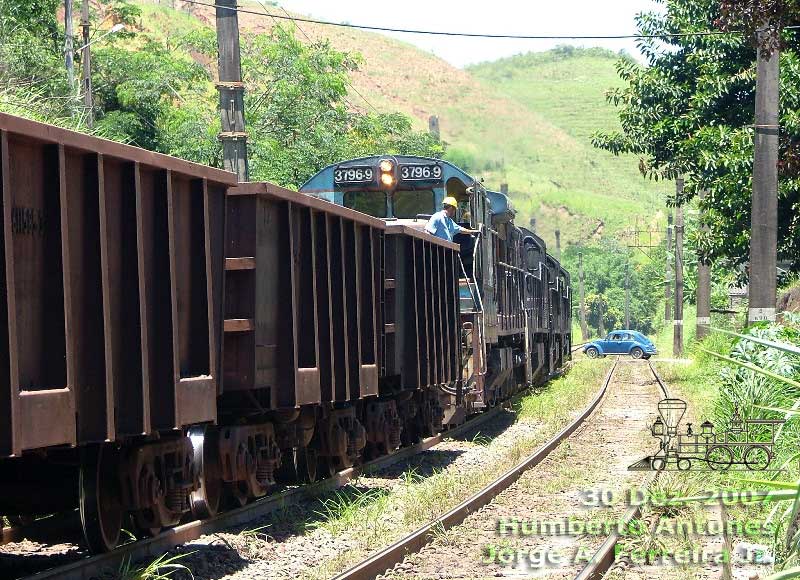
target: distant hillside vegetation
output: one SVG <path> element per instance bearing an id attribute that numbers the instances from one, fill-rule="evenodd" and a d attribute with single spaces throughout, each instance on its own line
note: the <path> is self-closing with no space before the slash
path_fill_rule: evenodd
<path id="1" fill-rule="evenodd" d="M 350 101 L 355 107 L 404 112 L 414 118 L 419 128 L 426 127 L 429 115 L 439 115 L 442 137 L 448 144 L 447 158 L 484 180 L 487 187 L 498 188 L 501 182 L 508 182 L 515 207 L 519 210 L 521 224 L 535 216 L 539 232 L 552 244 L 554 229 L 561 228 L 564 243 L 583 241 L 613 234 L 631 223 L 637 214 L 654 221 L 659 217 L 666 185 L 645 181 L 639 174 L 635 157 L 616 158 L 591 146 L 589 136 L 595 130 L 609 130 L 618 124 L 613 108 L 604 101 L 605 90 L 620 83 L 614 67 L 619 55 L 603 50 L 562 47 L 546 52 L 526 54 L 460 69 L 412 45 L 382 35 L 345 28 L 299 23 L 297 35 L 302 41 L 328 39 L 337 49 L 360 53 L 363 58 L 360 70 L 354 74 Z M 146 30 L 165 37 L 190 27 L 186 14 L 177 15 L 174 10 L 153 1 L 139 0 L 145 10 L 142 21 Z M 270 17 L 241 13 L 240 26 L 243 32 L 268 32 L 276 22 Z M 176 6 L 190 9 L 195 24 L 214 25 L 214 9 L 175 1 Z M 259 3 L 243 1 L 248 10 L 261 11 Z M 267 6 L 281 15 L 278 7 Z"/>

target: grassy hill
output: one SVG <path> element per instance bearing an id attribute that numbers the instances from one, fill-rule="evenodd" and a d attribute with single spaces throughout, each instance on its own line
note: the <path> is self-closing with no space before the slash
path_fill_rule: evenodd
<path id="1" fill-rule="evenodd" d="M 635 157 L 618 158 L 593 148 L 588 140 L 593 130 L 614 128 L 618 124 L 613 108 L 604 101 L 604 90 L 619 83 L 615 70 L 617 55 L 600 49 L 578 50 L 557 49 L 549 52 L 525 54 L 460 70 L 431 54 L 409 44 L 377 34 L 351 29 L 300 23 L 297 37 L 312 40 L 328 39 L 335 48 L 363 55 L 361 68 L 354 76 L 350 101 L 355 107 L 404 112 L 412 117 L 419 128 L 427 127 L 428 116 L 439 115 L 442 137 L 448 144 L 448 158 L 484 180 L 487 187 L 498 188 L 501 182 L 509 183 L 511 196 L 523 224 L 535 216 L 538 231 L 551 243 L 553 230 L 560 227 L 565 244 L 614 234 L 630 224 L 637 214 L 655 222 L 660 216 L 666 184 L 654 184 L 640 178 Z M 191 4 L 191 16 L 147 0 L 140 0 L 143 11 L 142 25 L 146 30 L 163 38 L 198 25 L 214 26 L 213 9 Z M 267 33 L 276 22 L 267 16 L 240 14 L 240 27 L 244 33 Z M 250 10 L 262 11 L 259 3 L 240 2 Z"/>

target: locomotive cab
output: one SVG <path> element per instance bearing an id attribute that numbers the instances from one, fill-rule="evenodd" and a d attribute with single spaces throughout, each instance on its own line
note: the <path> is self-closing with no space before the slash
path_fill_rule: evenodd
<path id="1" fill-rule="evenodd" d="M 490 223 L 485 190 L 476 180 L 447 161 L 423 157 L 386 155 L 351 160 L 327 167 L 311 178 L 300 188 L 302 192 L 384 220 L 388 226 L 400 225 L 423 231 L 430 217 L 441 209 L 444 197 L 454 197 L 458 202 L 455 220 L 462 227 L 476 229 L 482 223 Z M 460 245 L 460 254 L 464 269 L 461 275 L 473 280 L 477 274 L 475 257 L 476 239 L 467 235 L 457 234 L 453 241 Z"/>

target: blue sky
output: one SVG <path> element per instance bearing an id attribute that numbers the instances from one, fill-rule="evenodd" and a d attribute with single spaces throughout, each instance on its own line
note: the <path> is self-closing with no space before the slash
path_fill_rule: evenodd
<path id="1" fill-rule="evenodd" d="M 655 0 L 485 0 L 480 2 L 451 0 L 405 0 L 390 2 L 371 0 L 279 0 L 280 5 L 291 11 L 333 21 L 388 27 L 505 34 L 548 35 L 610 35 L 635 33 L 634 15 L 644 11 L 663 11 L 663 4 Z M 564 43 L 583 46 L 601 46 L 616 51 L 623 49 L 638 57 L 634 40 L 602 40 L 578 41 L 479 39 L 440 37 L 399 33 L 386 33 L 432 52 L 457 66 L 495 59 L 523 52 L 545 50 Z"/>

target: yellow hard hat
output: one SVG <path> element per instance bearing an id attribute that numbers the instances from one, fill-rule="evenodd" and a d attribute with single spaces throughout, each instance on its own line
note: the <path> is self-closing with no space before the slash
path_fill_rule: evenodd
<path id="1" fill-rule="evenodd" d="M 457 201 L 454 197 L 450 196 L 446 197 L 445 197 L 443 201 L 443 205 L 448 205 L 453 207 L 457 207 Z"/>

